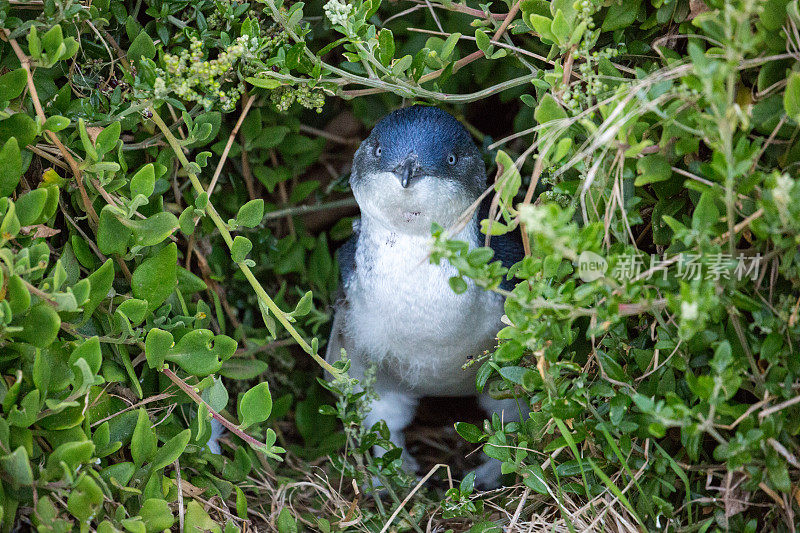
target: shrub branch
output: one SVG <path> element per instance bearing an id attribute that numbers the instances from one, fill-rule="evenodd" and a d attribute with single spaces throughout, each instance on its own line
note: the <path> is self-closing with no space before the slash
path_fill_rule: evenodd
<path id="1" fill-rule="evenodd" d="M 242 271 L 255 292 L 258 299 L 266 305 L 302 349 L 307 353 L 323 368 L 334 376 L 339 376 L 341 372 L 325 361 L 308 343 L 292 325 L 286 315 L 270 297 L 247 265 L 243 262 L 235 263 Z M 188 160 L 183 152 L 180 142 L 172 133 L 155 109 L 151 106 L 152 119 L 162 132 L 171 147 L 184 168 L 197 194 L 204 194 L 206 190 L 198 178 L 192 171 Z M 206 209 L 208 215 L 214 223 L 229 248 L 233 247 L 233 239 L 227 226 L 209 200 Z"/>

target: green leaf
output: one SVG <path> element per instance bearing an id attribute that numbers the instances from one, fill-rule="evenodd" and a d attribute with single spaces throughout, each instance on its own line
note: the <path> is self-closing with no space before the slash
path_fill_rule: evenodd
<path id="1" fill-rule="evenodd" d="M 163 366 L 166 357 L 170 350 L 174 345 L 174 339 L 171 333 L 157 328 L 152 328 L 148 333 L 145 342 L 145 353 L 149 368 L 159 369 Z"/>
<path id="2" fill-rule="evenodd" d="M 70 367 L 80 358 L 84 359 L 88 364 L 92 374 L 97 374 L 100 369 L 102 361 L 102 357 L 99 339 L 96 335 L 84 341 L 79 347 L 75 348 L 70 356 L 69 361 Z"/>
<path id="3" fill-rule="evenodd" d="M 41 40 L 38 35 L 35 25 L 32 25 L 28 34 L 27 39 L 29 51 L 30 56 L 35 59 L 40 59 L 42 50 Z"/>
<path id="4" fill-rule="evenodd" d="M 567 113 L 553 97 L 548 92 L 541 100 L 534 113 L 535 120 L 540 124 L 545 124 L 552 121 L 564 119 L 567 117 Z"/>
<path id="5" fill-rule="evenodd" d="M 531 489 L 540 494 L 547 495 L 549 494 L 545 475 L 540 465 L 534 463 L 528 467 L 526 474 L 523 478 L 523 483 Z"/>
<path id="6" fill-rule="evenodd" d="M 147 259 L 134 271 L 131 282 L 132 290 L 134 297 L 147 300 L 149 311 L 156 310 L 175 289 L 177 284 L 177 247 L 176 243 L 170 243 L 152 257 Z"/>
<path id="7" fill-rule="evenodd" d="M 263 199 L 256 199 L 248 202 L 241 206 L 237 213 L 236 220 L 239 225 L 250 228 L 256 227 L 262 221 L 264 210 L 264 203 Z"/>
<path id="8" fill-rule="evenodd" d="M 79 134 L 81 141 L 83 147 L 87 157 L 96 162 L 99 158 L 98 154 L 93 142 L 91 140 L 87 131 L 85 122 L 83 118 L 79 118 Z"/>
<path id="9" fill-rule="evenodd" d="M 503 223 L 493 220 L 484 219 L 480 221 L 481 232 L 485 235 L 490 234 L 493 236 L 497 236 L 506 234 L 512 229 L 507 225 Z"/>
<path id="10" fill-rule="evenodd" d="M 80 47 L 80 43 L 73 37 L 69 36 L 63 40 L 63 52 L 60 56 L 60 59 L 64 60 L 72 57 L 76 54 Z"/>
<path id="11" fill-rule="evenodd" d="M 39 222 L 48 198 L 48 190 L 43 188 L 34 189 L 19 197 L 16 203 L 16 211 L 19 221 L 22 226 L 28 226 Z"/>
<path id="12" fill-rule="evenodd" d="M 298 302 L 295 308 L 291 313 L 291 317 L 301 317 L 307 315 L 311 310 L 313 306 L 313 295 L 312 291 L 307 291 L 301 298 Z"/>
<path id="13" fill-rule="evenodd" d="M 284 507 L 280 512 L 276 521 L 278 533 L 297 533 L 299 532 L 297 521 L 293 516 L 289 508 Z"/>
<path id="14" fill-rule="evenodd" d="M 231 379 L 242 380 L 252 379 L 266 372 L 269 368 L 266 362 L 256 359 L 244 359 L 238 358 L 232 358 L 224 362 L 218 373 L 223 376 Z"/>
<path id="15" fill-rule="evenodd" d="M 198 292 L 205 291 L 207 287 L 206 283 L 202 279 L 184 268 L 179 266 L 177 271 L 178 287 L 181 292 L 184 296 L 190 296 Z"/>
<path id="16" fill-rule="evenodd" d="M 58 207 L 60 196 L 60 190 L 58 185 L 46 185 L 43 183 L 39 186 L 47 191 L 47 198 L 43 210 L 41 220 L 43 222 L 49 221 L 55 214 Z"/>
<path id="17" fill-rule="evenodd" d="M 237 341 L 225 335 L 215 335 L 210 330 L 199 329 L 187 332 L 165 356 L 166 361 L 176 362 L 184 371 L 196 376 L 203 376 L 217 372 L 221 367 L 223 362 L 233 355 L 237 347 Z"/>
<path id="18" fill-rule="evenodd" d="M 191 437 L 191 429 L 185 429 L 170 439 L 158 449 L 152 462 L 152 468 L 158 470 L 176 461 L 184 451 Z"/>
<path id="19" fill-rule="evenodd" d="M 281 86 L 282 82 L 280 80 L 273 78 L 260 78 L 248 77 L 244 79 L 249 83 L 256 87 L 272 90 L 277 88 Z"/>
<path id="20" fill-rule="evenodd" d="M 81 522 L 88 522 L 90 518 L 96 515 L 98 509 L 103 502 L 103 493 L 94 480 L 88 475 L 84 474 L 73 489 L 69 493 L 67 501 L 67 508 L 71 514 Z"/>
<path id="21" fill-rule="evenodd" d="M 237 235 L 234 240 L 231 246 L 231 256 L 234 262 L 239 263 L 243 262 L 252 249 L 253 246 L 251 241 L 245 237 Z"/>
<path id="22" fill-rule="evenodd" d="M 216 138 L 220 128 L 222 120 L 221 112 L 213 111 L 204 113 L 197 117 L 194 121 L 194 130 L 197 135 L 195 142 L 188 144 L 187 148 L 195 148 L 204 145 L 210 140 Z"/>
<path id="23" fill-rule="evenodd" d="M 475 36 L 477 47 L 486 54 L 488 54 L 487 50 L 491 47 L 490 38 L 484 30 L 480 29 L 475 29 Z"/>
<path id="24" fill-rule="evenodd" d="M 523 354 L 524 350 L 523 346 L 515 340 L 512 339 L 500 344 L 494 355 L 495 360 L 500 363 L 506 363 L 515 362 L 520 359 Z"/>
<path id="25" fill-rule="evenodd" d="M 160 243 L 169 237 L 179 226 L 178 219 L 171 212 L 165 211 L 161 211 L 151 216 L 144 220 L 136 219 L 127 222 L 133 232 L 135 244 L 139 246 L 153 246 Z"/>
<path id="26" fill-rule="evenodd" d="M 22 330 L 14 334 L 14 337 L 29 343 L 39 348 L 45 348 L 55 341 L 61 324 L 61 320 L 59 316 L 50 304 L 45 302 L 41 302 L 31 308 L 19 324 Z"/>
<path id="27" fill-rule="evenodd" d="M 448 281 L 451 288 L 456 294 L 462 294 L 467 290 L 468 286 L 466 282 L 462 277 L 458 276 L 450 277 Z"/>
<path id="28" fill-rule="evenodd" d="M 642 0 L 622 0 L 620 3 L 613 2 L 606 13 L 602 23 L 601 31 L 612 31 L 625 28 L 631 25 L 635 20 L 640 8 Z"/>
<path id="29" fill-rule="evenodd" d="M 267 149 L 275 147 L 281 144 L 287 134 L 290 130 L 285 126 L 271 126 L 260 129 L 257 137 L 247 143 L 246 148 L 256 148 Z"/>
<path id="30" fill-rule="evenodd" d="M 174 525 L 175 518 L 166 500 L 155 498 L 148 498 L 142 505 L 139 514 L 142 518 L 148 533 L 160 531 L 168 530 Z"/>
<path id="31" fill-rule="evenodd" d="M 31 303 L 31 297 L 28 289 L 22 279 L 19 275 L 15 275 L 10 277 L 7 284 L 7 290 L 6 299 L 8 302 L 12 313 L 15 315 L 21 314 L 29 308 Z"/>
<path id="32" fill-rule="evenodd" d="M 787 9 L 788 0 L 766 0 L 762 3 L 763 9 L 759 17 L 764 26 L 768 30 L 773 31 L 780 30 L 786 20 L 787 14 Z"/>
<path id="33" fill-rule="evenodd" d="M 475 483 L 476 473 L 475 471 L 471 471 L 465 476 L 459 485 L 459 491 L 463 494 L 470 494 L 473 492 Z"/>
<path id="34" fill-rule="evenodd" d="M 395 61 L 391 67 L 391 71 L 394 76 L 398 76 L 403 74 L 411 65 L 413 61 L 413 57 L 410 55 L 406 55 L 401 58 Z"/>
<path id="35" fill-rule="evenodd" d="M 780 491 L 788 494 L 792 492 L 792 485 L 786 462 L 781 459 L 776 453 L 768 453 L 766 459 L 766 468 L 769 480 L 772 486 Z"/>
<path id="36" fill-rule="evenodd" d="M 107 259 L 104 264 L 89 276 L 90 288 L 89 299 L 83 305 L 84 313 L 84 317 L 89 317 L 108 294 L 111 289 L 114 278 L 114 268 L 112 259 Z"/>
<path id="37" fill-rule="evenodd" d="M 570 36 L 571 30 L 570 26 L 561 10 L 559 8 L 554 17 L 551 26 L 551 31 L 556 38 L 558 43 L 563 46 L 567 44 Z"/>
<path id="38" fill-rule="evenodd" d="M 238 416 L 240 423 L 239 428 L 245 429 L 253 425 L 267 420 L 272 410 L 272 400 L 268 383 L 264 381 L 248 390 L 241 396 L 238 407 Z"/>
<path id="39" fill-rule="evenodd" d="M 467 441 L 474 444 L 480 442 L 483 437 L 483 432 L 476 426 L 472 424 L 464 422 L 456 422 L 455 425 L 456 432 Z"/>
<path id="40" fill-rule="evenodd" d="M 519 190 L 522 182 L 520 173 L 515 163 L 508 154 L 501 150 L 499 150 L 495 159 L 498 167 L 503 169 L 503 173 L 497 178 L 494 184 L 494 188 L 500 195 L 500 199 L 503 204 L 508 205 L 511 203 Z"/>
<path id="41" fill-rule="evenodd" d="M 120 304 L 117 308 L 116 312 L 123 315 L 135 326 L 141 324 L 145 319 L 147 311 L 147 302 L 144 300 L 133 298 L 129 298 Z"/>
<path id="42" fill-rule="evenodd" d="M 106 204 L 100 212 L 97 236 L 97 244 L 99 249 L 103 254 L 110 255 L 117 254 L 122 255 L 127 253 L 128 243 L 132 233 L 131 229 L 120 221 L 116 214 L 114 207 Z"/>
<path id="43" fill-rule="evenodd" d="M 130 445 L 131 455 L 136 466 L 140 467 L 154 456 L 156 452 L 157 440 L 155 433 L 152 428 L 150 420 L 145 409 L 141 407 L 138 411 L 138 419 L 132 436 Z"/>
<path id="44" fill-rule="evenodd" d="M 395 45 L 392 31 L 386 28 L 382 28 L 378 33 L 378 58 L 383 65 L 388 67 L 393 59 L 395 50 Z"/>
<path id="45" fill-rule="evenodd" d="M 49 56 L 53 56 L 59 48 L 63 42 L 63 33 L 60 25 L 56 24 L 41 37 L 41 41 L 45 51 L 46 51 Z"/>
<path id="46" fill-rule="evenodd" d="M 247 508 L 248 508 L 246 496 L 239 486 L 235 486 L 236 492 L 236 511 L 238 516 L 243 519 L 247 519 Z"/>
<path id="47" fill-rule="evenodd" d="M 204 210 L 208 204 L 208 194 L 203 190 L 195 199 L 195 206 L 197 209 Z"/>
<path id="48" fill-rule="evenodd" d="M 28 486 L 33 484 L 33 475 L 26 449 L 21 445 L 11 453 L 0 457 L 0 464 L 15 484 Z"/>
<path id="49" fill-rule="evenodd" d="M 21 149 L 33 143 L 39 132 L 39 128 L 35 120 L 29 114 L 20 112 L 13 114 L 8 118 L 4 120 L 0 120 L 0 142 L 6 143 L 11 136 L 16 137 L 19 149 Z"/>
<path id="50" fill-rule="evenodd" d="M 7 210 L 0 223 L 0 238 L 6 239 L 16 237 L 19 232 L 21 227 L 17 216 L 15 206 L 12 201 L 5 204 L 8 206 Z"/>
<path id="51" fill-rule="evenodd" d="M 19 183 L 23 171 L 21 155 L 18 143 L 16 137 L 11 137 L 5 143 L 0 151 L 0 197 L 9 196 L 16 188 Z"/>
<path id="52" fill-rule="evenodd" d="M 792 72 L 787 81 L 787 85 L 784 94 L 783 100 L 785 113 L 797 122 L 800 122 L 800 73 L 796 72 Z"/>
<path id="53" fill-rule="evenodd" d="M 178 223 L 181 231 L 187 236 L 191 236 L 194 232 L 195 227 L 194 218 L 194 206 L 187 206 L 182 212 L 178 219 Z"/>
<path id="54" fill-rule="evenodd" d="M 69 119 L 65 117 L 58 115 L 54 115 L 49 117 L 48 117 L 43 126 L 43 130 L 48 130 L 53 132 L 57 132 L 62 130 L 68 127 L 71 123 Z"/>
<path id="55" fill-rule="evenodd" d="M 714 202 L 714 197 L 710 192 L 705 192 L 701 194 L 700 200 L 695 208 L 692 218 L 692 228 L 699 232 L 708 232 L 719 219 L 719 212 Z"/>
<path id="56" fill-rule="evenodd" d="M 131 197 L 133 198 L 140 194 L 146 197 L 150 197 L 153 193 L 155 184 L 155 171 L 153 163 L 149 163 L 140 168 L 131 179 L 130 185 Z"/>
<path id="57" fill-rule="evenodd" d="M 140 63 L 142 57 L 149 59 L 155 58 L 156 49 L 152 38 L 142 29 L 138 35 L 133 41 L 129 47 L 127 52 L 128 58 L 138 64 Z"/>
<path id="58" fill-rule="evenodd" d="M 95 451 L 95 445 L 93 441 L 87 440 L 77 441 L 66 442 L 57 447 L 47 458 L 47 469 L 51 478 L 57 478 L 61 473 L 61 462 L 65 463 L 69 471 L 77 471 L 80 466 L 90 462 Z"/>
<path id="59" fill-rule="evenodd" d="M 40 393 L 39 389 L 34 389 L 24 396 L 19 406 L 13 406 L 9 414 L 8 419 L 9 425 L 21 428 L 26 428 L 30 426 L 36 421 L 36 417 L 40 407 Z"/>
<path id="60" fill-rule="evenodd" d="M 454 51 L 457 44 L 462 35 L 461 33 L 456 32 L 449 35 L 447 39 L 443 43 L 441 51 L 440 56 L 443 61 L 448 61 Z"/>
<path id="61" fill-rule="evenodd" d="M 229 395 L 221 379 L 216 378 L 211 386 L 203 390 L 202 397 L 215 412 L 220 412 L 227 408 L 227 406 L 229 399 Z"/>
<path id="62" fill-rule="evenodd" d="M 557 42 L 557 39 L 551 28 L 552 28 L 552 19 L 538 14 L 532 14 L 529 18 L 530 25 L 533 27 L 536 32 L 542 39 L 546 39 L 553 42 Z"/>
<path id="63" fill-rule="evenodd" d="M 186 507 L 186 513 L 184 527 L 184 531 L 189 532 L 197 532 L 222 533 L 220 526 L 213 520 L 199 503 L 194 500 L 190 500 Z"/>
<path id="64" fill-rule="evenodd" d="M 118 141 L 121 131 L 121 124 L 118 120 L 110 124 L 100 132 L 97 136 L 95 144 L 96 149 L 100 158 L 106 153 L 113 149 Z"/>
<path id="65" fill-rule="evenodd" d="M 134 518 L 129 518 L 121 520 L 121 524 L 128 533 L 148 533 L 145 525 L 139 516 Z"/>
<path id="66" fill-rule="evenodd" d="M 650 183 L 654 183 L 668 180 L 672 175 L 672 170 L 669 161 L 663 156 L 659 154 L 644 156 L 638 160 L 636 165 L 639 174 L 634 183 L 635 186 L 642 186 Z"/>
<path id="67" fill-rule="evenodd" d="M 19 68 L 0 76 L 0 101 L 10 101 L 15 99 L 21 94 L 27 83 L 27 74 L 23 68 Z"/>

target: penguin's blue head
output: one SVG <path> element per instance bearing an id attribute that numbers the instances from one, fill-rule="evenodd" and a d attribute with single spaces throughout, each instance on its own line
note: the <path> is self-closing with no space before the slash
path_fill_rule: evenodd
<path id="1" fill-rule="evenodd" d="M 480 195 L 486 185 L 485 166 L 480 153 L 466 130 L 453 116 L 437 108 L 421 106 L 414 106 L 393 111 L 376 125 L 367 139 L 363 141 L 355 155 L 350 181 L 355 196 L 364 214 L 373 218 L 394 230 L 406 233 L 429 234 L 432 221 L 447 228 Z"/>

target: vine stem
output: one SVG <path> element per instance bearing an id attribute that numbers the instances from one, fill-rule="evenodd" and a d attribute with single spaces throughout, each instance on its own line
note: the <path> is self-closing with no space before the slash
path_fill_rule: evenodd
<path id="1" fill-rule="evenodd" d="M 195 390 L 194 388 L 179 377 L 165 365 L 161 372 L 165 375 L 176 385 L 199 405 L 204 405 L 214 419 L 216 420 L 230 431 L 238 436 L 250 445 L 257 450 L 264 449 L 266 445 L 243 431 L 216 411 L 206 402 L 202 398 Z"/>
<path id="2" fill-rule="evenodd" d="M 247 265 L 243 261 L 235 263 L 242 271 L 254 290 L 258 299 L 263 302 L 303 350 L 311 356 L 321 367 L 334 376 L 340 376 L 341 372 L 325 361 L 308 343 L 292 325 L 287 316 L 270 297 Z M 152 119 L 162 132 L 184 168 L 197 194 L 202 194 L 206 192 L 199 179 L 192 171 L 190 164 L 184 153 L 179 140 L 173 134 L 155 109 L 151 105 Z M 227 225 L 222 219 L 209 200 L 205 211 L 214 223 L 229 248 L 233 246 L 233 239 Z"/>

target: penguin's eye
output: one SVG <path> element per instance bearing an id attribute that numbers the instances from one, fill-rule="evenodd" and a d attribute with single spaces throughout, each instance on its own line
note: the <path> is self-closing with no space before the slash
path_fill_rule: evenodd
<path id="1" fill-rule="evenodd" d="M 452 153 L 448 155 L 447 162 L 450 166 L 455 165 L 458 159 L 456 155 Z"/>
<path id="2" fill-rule="evenodd" d="M 378 144 L 377 143 L 373 150 L 374 156 L 376 157 L 380 157 L 382 153 L 382 149 L 380 145 Z"/>

